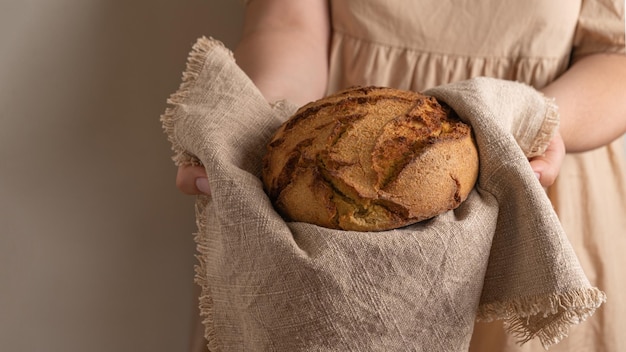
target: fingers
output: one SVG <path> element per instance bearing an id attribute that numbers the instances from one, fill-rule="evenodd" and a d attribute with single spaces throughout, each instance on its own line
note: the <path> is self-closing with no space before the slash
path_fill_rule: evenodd
<path id="1" fill-rule="evenodd" d="M 551 142 L 543 155 L 530 159 L 530 165 L 543 187 L 551 186 L 555 181 L 559 173 L 565 153 L 565 147 L 562 138 L 558 132 Z M 196 195 L 203 194 L 210 195 L 210 189 L 206 173 L 203 166 L 195 166 L 187 165 L 185 166 L 179 166 L 176 178 L 176 186 L 182 192 L 189 195 Z"/>
<path id="2" fill-rule="evenodd" d="M 542 186 L 545 187 L 551 186 L 555 181 L 559 173 L 566 151 L 563 141 L 559 133 L 557 133 L 548 146 L 544 154 L 530 159 L 530 163 L 531 167 L 537 176 Z"/>
<path id="3" fill-rule="evenodd" d="M 195 166 L 188 165 L 184 166 L 179 166 L 176 178 L 176 185 L 179 190 L 185 194 L 190 195 L 196 195 L 205 194 L 210 195 L 210 189 L 205 169 L 201 166 Z"/>

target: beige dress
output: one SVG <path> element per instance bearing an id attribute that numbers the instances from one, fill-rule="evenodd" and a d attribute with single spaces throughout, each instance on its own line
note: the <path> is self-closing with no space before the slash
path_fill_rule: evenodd
<path id="1" fill-rule="evenodd" d="M 622 0 L 589 1 L 585 0 L 465 1 L 336 0 L 331 2 L 333 32 L 329 92 L 355 85 L 380 85 L 420 91 L 437 85 L 478 76 L 485 76 L 522 81 L 539 89 L 554 80 L 567 69 L 571 59 L 598 52 L 624 53 L 624 4 Z M 593 317 L 571 329 L 570 336 L 549 350 L 554 351 L 626 351 L 626 256 L 626 168 L 622 144 L 621 139 L 608 146 L 589 152 L 567 156 L 556 184 L 548 189 L 550 197 L 591 283 L 606 292 L 608 301 Z M 519 347 L 515 342 L 515 338 L 504 333 L 500 323 L 477 323 L 470 351 L 544 351 L 537 340 Z"/>

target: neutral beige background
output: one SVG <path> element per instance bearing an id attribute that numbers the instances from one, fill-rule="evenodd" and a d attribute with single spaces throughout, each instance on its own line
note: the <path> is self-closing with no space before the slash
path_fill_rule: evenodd
<path id="1" fill-rule="evenodd" d="M 175 168 L 169 158 L 171 154 L 159 121 L 167 96 L 178 88 L 186 57 L 195 39 L 203 34 L 217 37 L 230 46 L 238 40 L 242 6 L 240 0 L 162 0 L 140 1 L 104 0 L 0 0 L 0 351 L 21 352 L 96 352 L 187 351 L 191 326 L 194 253 L 193 199 L 179 194 L 174 187 Z"/>

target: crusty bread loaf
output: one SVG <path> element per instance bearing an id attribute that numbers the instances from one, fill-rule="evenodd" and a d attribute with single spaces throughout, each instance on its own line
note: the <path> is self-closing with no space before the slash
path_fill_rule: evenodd
<path id="1" fill-rule="evenodd" d="M 279 128 L 269 143 L 263 166 L 263 180 L 266 191 L 276 208 L 287 220 L 307 222 L 330 228 L 363 231 L 375 231 L 396 228 L 427 219 L 454 208 L 464 201 L 474 186 L 478 172 L 478 157 L 470 126 L 460 121 L 452 110 L 435 99 L 415 92 L 379 87 L 355 87 L 335 94 L 303 106 Z"/>

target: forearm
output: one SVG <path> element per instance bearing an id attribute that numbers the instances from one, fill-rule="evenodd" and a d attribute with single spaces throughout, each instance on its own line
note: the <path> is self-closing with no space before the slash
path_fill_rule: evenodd
<path id="1" fill-rule="evenodd" d="M 284 99 L 289 100 L 299 106 L 323 96 L 326 89 L 328 70 L 328 47 L 330 31 L 329 16 L 326 1 L 316 0 L 276 0 L 264 1 L 259 0 L 251 2 L 246 11 L 246 19 L 242 39 L 234 52 L 237 63 L 254 82 L 269 102 Z"/>
<path id="2" fill-rule="evenodd" d="M 583 58 L 572 65 L 570 69 L 558 79 L 541 90 L 547 97 L 554 97 L 559 108 L 561 119 L 560 131 L 564 141 L 567 152 L 581 152 L 593 149 L 608 144 L 626 132 L 626 56 L 618 55 L 599 54 Z"/>

